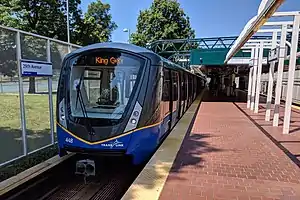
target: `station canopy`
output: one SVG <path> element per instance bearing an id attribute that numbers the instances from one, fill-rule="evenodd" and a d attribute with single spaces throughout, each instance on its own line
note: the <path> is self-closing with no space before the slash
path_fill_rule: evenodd
<path id="1" fill-rule="evenodd" d="M 285 0 L 262 0 L 258 9 L 257 15 L 250 19 L 246 25 L 238 38 L 235 42 L 235 43 L 229 51 L 226 56 L 224 63 L 227 63 L 242 47 L 250 38 L 253 34 L 257 32 L 260 28 L 275 12 L 278 8 L 284 1 Z"/>

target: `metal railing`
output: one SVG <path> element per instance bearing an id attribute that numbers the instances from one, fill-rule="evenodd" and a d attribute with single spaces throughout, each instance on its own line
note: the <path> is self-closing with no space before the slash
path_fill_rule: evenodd
<path id="1" fill-rule="evenodd" d="M 51 38 L 0 25 L 0 149 L 0 167 L 13 161 L 52 145 L 56 143 L 54 120 L 55 118 L 55 103 L 57 85 L 62 61 L 65 55 L 81 46 Z M 53 76 L 48 78 L 36 78 L 21 77 L 20 59 L 27 59 L 51 62 L 53 66 Z"/>

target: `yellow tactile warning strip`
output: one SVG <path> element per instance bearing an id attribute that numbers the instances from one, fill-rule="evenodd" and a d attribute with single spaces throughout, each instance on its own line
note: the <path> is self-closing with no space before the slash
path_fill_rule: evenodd
<path id="1" fill-rule="evenodd" d="M 298 106 L 292 105 L 292 107 L 298 110 L 300 110 L 300 107 Z"/>
<path id="2" fill-rule="evenodd" d="M 60 158 L 58 155 L 51 158 L 41 163 L 18 174 L 17 175 L 10 178 L 1 182 L 0 185 L 0 196 L 6 193 L 24 183 L 39 175 L 53 167 L 68 159 L 69 158 L 74 155 L 73 153 L 69 153 L 69 154 L 65 156 Z"/>
<path id="3" fill-rule="evenodd" d="M 201 101 L 203 95 L 203 91 L 193 103 L 171 132 L 157 151 L 152 157 L 145 167 L 129 188 L 122 198 L 122 200 L 158 200 L 167 178 L 170 170 L 182 143 L 190 124 L 197 109 Z"/>

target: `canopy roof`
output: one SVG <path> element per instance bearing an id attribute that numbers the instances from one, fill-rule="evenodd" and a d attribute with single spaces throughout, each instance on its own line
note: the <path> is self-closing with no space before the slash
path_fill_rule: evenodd
<path id="1" fill-rule="evenodd" d="M 262 0 L 260 5 L 258 9 L 257 15 L 250 19 L 246 25 L 238 38 L 235 42 L 235 43 L 227 54 L 226 56 L 225 63 L 227 63 L 240 49 L 250 38 L 254 33 L 258 31 L 258 30 L 274 13 L 278 8 L 285 0 Z"/>

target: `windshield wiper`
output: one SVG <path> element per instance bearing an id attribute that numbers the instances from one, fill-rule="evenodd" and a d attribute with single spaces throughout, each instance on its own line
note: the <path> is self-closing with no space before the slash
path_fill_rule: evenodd
<path id="1" fill-rule="evenodd" d="M 84 122 L 85 120 L 85 125 L 87 126 L 89 134 L 92 135 L 94 135 L 93 130 L 90 119 L 88 116 L 82 95 L 81 90 L 80 88 L 84 73 L 84 70 L 79 81 L 78 85 L 76 85 L 77 94 L 76 98 L 76 102 L 75 109 L 77 109 L 77 104 L 79 99 L 80 106 L 83 114 Z"/>

